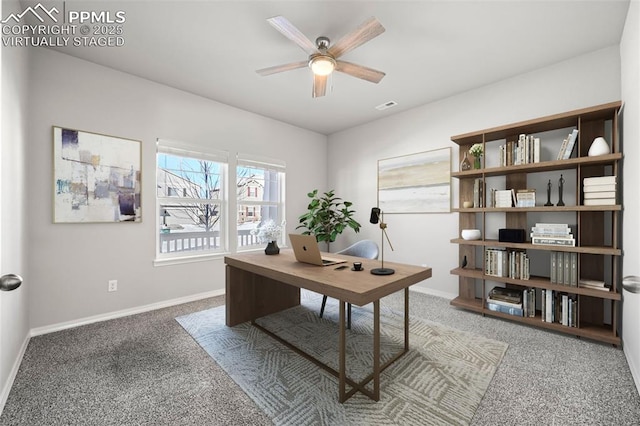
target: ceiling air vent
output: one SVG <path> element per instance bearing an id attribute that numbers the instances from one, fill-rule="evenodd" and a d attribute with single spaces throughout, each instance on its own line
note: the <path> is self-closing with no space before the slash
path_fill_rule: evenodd
<path id="1" fill-rule="evenodd" d="M 376 109 L 381 111 L 395 106 L 397 105 L 397 102 L 393 101 L 388 101 L 388 102 L 381 104 L 375 107 Z"/>

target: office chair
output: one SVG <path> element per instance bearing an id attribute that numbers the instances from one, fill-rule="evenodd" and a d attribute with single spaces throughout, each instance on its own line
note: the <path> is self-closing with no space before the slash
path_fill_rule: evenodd
<path id="1" fill-rule="evenodd" d="M 378 259 L 379 249 L 377 243 L 371 240 L 361 240 L 346 248 L 335 253 L 341 254 L 369 259 Z M 351 329 L 351 304 L 349 303 L 347 307 L 347 328 Z M 325 295 L 322 302 L 319 317 L 322 318 L 328 297 Z"/>

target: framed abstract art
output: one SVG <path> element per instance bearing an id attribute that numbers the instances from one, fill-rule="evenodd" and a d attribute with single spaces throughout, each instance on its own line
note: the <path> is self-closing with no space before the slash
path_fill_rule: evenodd
<path id="1" fill-rule="evenodd" d="M 141 184 L 141 141 L 53 126 L 54 223 L 141 222 L 140 192 Z"/>

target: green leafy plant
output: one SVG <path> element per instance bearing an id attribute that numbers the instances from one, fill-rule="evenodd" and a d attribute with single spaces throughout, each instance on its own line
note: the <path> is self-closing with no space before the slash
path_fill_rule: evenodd
<path id="1" fill-rule="evenodd" d="M 353 217 L 355 211 L 350 209 L 352 203 L 335 196 L 335 191 L 332 190 L 319 195 L 317 189 L 307 194 L 311 200 L 308 206 L 308 212 L 299 217 L 299 224 L 296 229 L 303 228 L 306 230 L 302 233 L 306 235 L 315 235 L 317 242 L 326 242 L 328 250 L 331 242 L 335 241 L 337 236 L 341 234 L 346 228 L 352 228 L 356 233 L 359 232 L 361 226 Z"/>

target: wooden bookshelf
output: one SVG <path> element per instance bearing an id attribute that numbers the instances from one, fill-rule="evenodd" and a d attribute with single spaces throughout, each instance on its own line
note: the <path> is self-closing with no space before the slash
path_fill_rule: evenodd
<path id="1" fill-rule="evenodd" d="M 459 277 L 459 296 L 450 303 L 459 308 L 528 325 L 612 344 L 619 345 L 618 322 L 622 302 L 620 285 L 621 279 L 621 221 L 622 205 L 585 206 L 581 204 L 584 197 L 582 178 L 596 176 L 616 176 L 618 192 L 621 185 L 620 163 L 623 157 L 620 147 L 618 127 L 618 117 L 621 101 L 567 112 L 451 137 L 459 147 L 459 161 L 473 144 L 482 144 L 483 152 L 518 139 L 520 134 L 530 135 L 578 128 L 578 138 L 571 158 L 468 170 L 451 173 L 459 184 L 459 207 L 453 208 L 459 217 L 459 230 L 473 228 L 482 229 L 483 238 L 478 240 L 450 239 L 459 249 L 459 265 L 466 256 L 468 266 L 451 269 L 450 273 Z M 483 207 L 462 208 L 463 201 L 474 199 L 474 180 L 492 177 L 503 177 L 507 189 L 526 189 L 529 175 L 564 170 L 571 171 L 571 176 L 575 176 L 575 205 L 519 207 L 490 207 L 485 193 Z M 610 285 L 609 291 L 552 283 L 550 277 L 550 266 L 546 266 L 548 275 L 540 275 L 544 265 L 536 265 L 539 275 L 521 279 L 486 274 L 485 255 L 486 249 L 502 249 L 508 250 L 577 253 L 577 280 L 584 278 L 604 281 Z M 524 229 L 528 237 L 530 231 L 529 214 L 537 218 L 561 214 L 572 215 L 571 225 L 575 225 L 575 246 L 535 245 L 529 242 L 513 243 L 484 238 L 487 224 L 494 215 L 504 216 L 504 228 Z M 489 310 L 486 305 L 487 292 L 496 285 L 515 289 L 533 289 L 537 292 L 536 317 L 521 317 Z M 555 295 L 567 294 L 577 302 L 577 325 L 572 327 L 556 322 L 542 321 L 540 291 L 553 291 Z M 611 148 L 611 154 L 588 157 L 590 143 L 598 136 L 604 136 Z M 540 143 L 553 153 L 560 146 L 557 140 L 547 141 L 540 137 Z"/>

